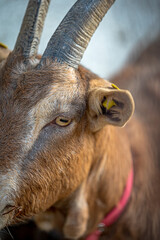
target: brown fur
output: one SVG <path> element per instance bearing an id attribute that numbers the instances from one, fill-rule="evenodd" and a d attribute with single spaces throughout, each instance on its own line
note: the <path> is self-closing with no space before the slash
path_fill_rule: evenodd
<path id="1" fill-rule="evenodd" d="M 159 205 L 160 201 L 159 188 L 159 162 L 160 152 L 158 145 L 160 135 L 159 120 L 160 113 L 159 113 L 160 67 L 159 55 L 160 47 L 159 40 L 151 45 L 141 56 L 137 61 L 129 66 L 112 80 L 120 87 L 124 88 L 126 86 L 132 93 L 135 99 L 136 109 L 135 115 L 125 128 L 119 129 L 112 127 L 106 127 L 94 135 L 95 140 L 94 151 L 94 163 L 88 176 L 87 180 L 76 193 L 75 197 L 73 196 L 67 212 L 66 220 L 63 219 L 64 229 L 64 233 L 72 239 L 77 238 L 84 232 L 86 236 L 96 228 L 105 215 L 119 200 L 122 194 L 126 179 L 126 174 L 129 170 L 131 157 L 134 165 L 134 185 L 130 201 L 122 215 L 115 224 L 107 228 L 102 234 L 100 239 L 134 239 L 138 240 L 145 239 L 149 240 L 152 239 L 158 240 L 160 237 L 159 222 L 160 224 L 160 211 Z M 89 206 L 80 209 L 77 203 L 81 201 L 83 195 L 85 203 Z M 88 220 L 82 218 L 82 212 L 84 217 L 87 213 Z M 88 76 L 85 69 L 81 75 Z M 63 203 L 59 210 L 66 216 L 63 212 Z M 84 70 L 80 66 L 80 71 Z M 79 197 L 79 191 L 81 194 Z M 84 222 L 86 225 L 84 228 Z"/>
<path id="2" fill-rule="evenodd" d="M 36 62 L 30 62 L 27 66 L 23 63 L 23 59 L 15 65 L 9 68 L 5 62 L 1 63 L 0 80 L 1 97 L 0 112 L 0 159 L 1 179 L 0 184 L 2 200 L 7 197 L 6 204 L 15 206 L 15 210 L 5 215 L 1 215 L 2 226 L 19 222 L 34 216 L 38 225 L 42 227 L 42 222 L 49 223 L 51 227 L 57 227 L 63 231 L 66 237 L 72 239 L 83 238 L 93 231 L 106 214 L 117 204 L 123 192 L 132 162 L 134 166 L 134 186 L 130 201 L 124 213 L 117 222 L 105 230 L 100 239 L 151 239 L 158 240 L 160 236 L 159 224 L 160 220 L 160 213 L 159 209 L 160 197 L 158 193 L 159 184 L 159 150 L 158 146 L 159 134 L 159 79 L 160 75 L 159 68 L 159 58 L 151 60 L 153 51 L 151 51 L 149 59 L 147 51 L 136 63 L 131 65 L 113 80 L 119 87 L 128 88 L 133 94 L 136 105 L 136 113 L 132 119 L 125 128 L 115 128 L 107 115 L 105 116 L 106 126 L 102 126 L 99 117 L 104 117 L 102 112 L 98 112 L 90 102 L 90 93 L 95 89 L 106 90 L 111 97 L 116 92 L 117 99 L 122 101 L 120 94 L 127 94 L 121 90 L 114 90 L 110 83 L 96 76 L 80 66 L 78 70 L 56 63 L 47 62 L 40 70 L 35 70 Z M 71 118 L 73 123 L 67 127 L 60 127 L 55 124 L 55 118 L 60 115 Z M 99 131 L 93 131 L 90 121 L 96 121 L 99 126 Z M 57 216 L 56 221 L 45 217 L 53 213 Z M 132 106 L 132 98 L 128 95 L 127 105 Z M 118 107 L 114 107 L 116 114 L 119 114 Z M 90 107 L 95 114 L 90 115 Z M 44 211 L 44 215 L 38 215 Z"/>

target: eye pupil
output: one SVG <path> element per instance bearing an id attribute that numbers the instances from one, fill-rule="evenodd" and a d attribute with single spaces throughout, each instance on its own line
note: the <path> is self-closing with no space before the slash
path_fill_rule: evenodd
<path id="1" fill-rule="evenodd" d="M 60 121 L 66 123 L 69 121 L 66 119 L 62 119 L 61 117 Z"/>

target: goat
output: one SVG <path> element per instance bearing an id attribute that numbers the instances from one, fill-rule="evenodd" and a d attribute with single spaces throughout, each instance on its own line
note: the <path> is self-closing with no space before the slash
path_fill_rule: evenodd
<path id="1" fill-rule="evenodd" d="M 153 65 L 150 64 L 150 57 L 146 56 L 146 62 L 140 59 L 138 63 L 129 68 L 113 81 L 117 85 L 131 90 L 122 90 L 115 85 L 101 78 L 79 65 L 81 59 L 90 39 L 102 18 L 114 2 L 114 0 L 78 0 L 68 13 L 52 36 L 44 53 L 40 59 L 36 58 L 38 45 L 49 3 L 49 0 L 30 0 L 27 9 L 19 35 L 14 49 L 0 65 L 0 167 L 0 228 L 13 224 L 21 222 L 34 216 L 38 226 L 49 231 L 56 226 L 64 232 L 64 236 L 71 239 L 84 239 L 89 235 L 88 239 L 133 239 L 158 240 L 160 236 L 159 224 L 160 220 L 160 198 L 158 193 L 159 173 L 159 150 L 158 146 L 159 134 L 159 106 L 159 59 L 156 59 Z M 125 210 L 113 224 L 107 227 L 103 226 L 103 231 L 97 230 L 93 237 L 92 234 L 107 213 L 111 211 L 119 202 L 125 189 L 130 169 L 134 169 L 134 183 L 129 201 L 126 202 Z M 133 118 L 134 102 L 130 91 L 133 92 L 136 106 L 136 112 Z M 118 128 L 124 126 L 128 122 L 124 128 Z"/>

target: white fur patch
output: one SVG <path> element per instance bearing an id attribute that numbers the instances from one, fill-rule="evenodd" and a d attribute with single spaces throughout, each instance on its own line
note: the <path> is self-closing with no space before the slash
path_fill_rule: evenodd
<path id="1" fill-rule="evenodd" d="M 15 205 L 14 200 L 15 202 L 15 192 L 17 192 L 19 187 L 17 179 L 18 178 L 19 168 L 16 164 L 13 169 L 12 167 L 6 174 L 2 174 L 1 172 L 0 189 L 0 229 L 2 229 L 11 219 L 11 214 L 2 215 L 4 212 L 4 208 L 8 205 L 14 206 Z"/>

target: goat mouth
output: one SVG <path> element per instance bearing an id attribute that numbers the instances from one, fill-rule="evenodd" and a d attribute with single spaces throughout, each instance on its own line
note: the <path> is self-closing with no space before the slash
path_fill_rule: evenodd
<path id="1" fill-rule="evenodd" d="M 16 208 L 17 207 L 9 205 L 5 207 L 3 211 L 2 216 L 4 216 L 14 211 Z"/>
<path id="2" fill-rule="evenodd" d="M 20 207 L 18 207 L 14 205 L 6 205 L 5 209 L 4 207 L 3 209 L 0 213 L 0 229 L 2 229 L 7 226 L 13 224 L 18 223 L 20 218 L 21 218 L 22 212 L 22 208 Z"/>
<path id="3" fill-rule="evenodd" d="M 22 209 L 23 208 L 12 205 L 7 205 L 3 210 L 1 214 L 2 216 L 6 216 L 10 214 L 11 213 L 13 213 L 13 218 L 19 217 L 18 216 L 21 214 L 22 210 Z"/>

